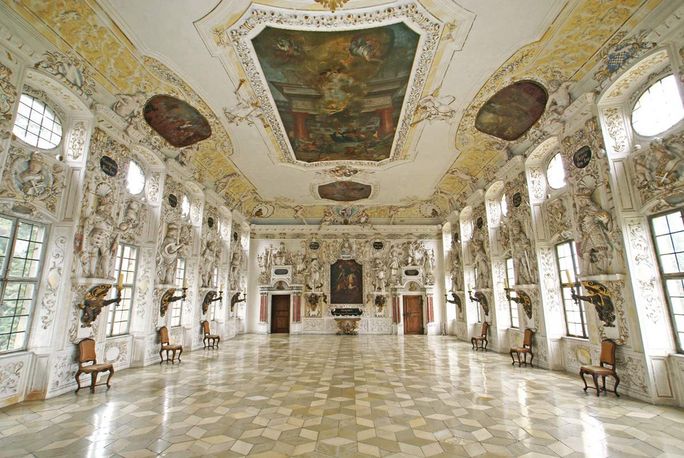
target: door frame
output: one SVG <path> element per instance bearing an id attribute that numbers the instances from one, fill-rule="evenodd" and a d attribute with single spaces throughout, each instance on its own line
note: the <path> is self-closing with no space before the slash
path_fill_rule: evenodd
<path id="1" fill-rule="evenodd" d="M 292 329 L 293 307 L 293 299 L 294 293 L 287 291 L 279 292 L 273 292 L 269 295 L 270 297 L 270 301 L 268 309 L 268 333 L 272 335 L 273 318 L 272 313 L 273 315 L 274 296 L 289 296 L 288 317 L 288 334 L 290 334 Z"/>
<path id="2" fill-rule="evenodd" d="M 422 291 L 418 292 L 405 292 L 401 293 L 400 308 L 400 320 L 398 328 L 401 332 L 402 335 L 405 335 L 405 326 L 406 324 L 404 320 L 404 298 L 408 296 L 416 297 L 415 296 L 421 297 L 422 321 L 422 331 L 419 335 L 427 335 L 427 295 Z"/>

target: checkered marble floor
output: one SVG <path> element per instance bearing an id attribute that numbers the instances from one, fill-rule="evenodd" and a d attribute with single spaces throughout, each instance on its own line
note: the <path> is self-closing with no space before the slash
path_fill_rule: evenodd
<path id="1" fill-rule="evenodd" d="M 279 336 L 245 335 L 221 344 L 221 350 L 204 350 L 183 354 L 183 363 L 132 369 L 115 374 L 111 391 L 69 393 L 47 401 L 27 402 L 0 410 L 0 456 L 192 456 L 455 456 L 684 456 L 684 410 L 655 406 L 623 397 L 586 395 L 578 377 L 546 370 L 512 367 L 507 356 L 472 351 L 469 345 L 447 337 L 405 336 Z"/>

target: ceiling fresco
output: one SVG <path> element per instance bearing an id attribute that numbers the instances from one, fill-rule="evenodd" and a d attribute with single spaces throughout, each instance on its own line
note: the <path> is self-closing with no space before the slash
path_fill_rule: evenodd
<path id="1" fill-rule="evenodd" d="M 138 141 L 185 167 L 196 182 L 218 193 L 228 207 L 250 215 L 261 224 L 315 222 L 340 205 L 361 215 L 357 220 L 401 224 L 435 224 L 465 205 L 467 195 L 491 182 L 506 159 L 508 149 L 535 140 L 553 110 L 549 109 L 559 87 L 576 88 L 576 92 L 599 86 L 641 52 L 644 43 L 633 43 L 635 51 L 611 67 L 605 64 L 608 55 L 615 63 L 615 50 L 636 39 L 628 34 L 661 2 L 657 0 L 518 0 L 463 1 L 439 0 L 371 0 L 343 2 L 334 14 L 317 3 L 294 0 L 198 0 L 191 2 L 108 0 L 4 1 L 4 5 L 44 35 L 58 55 L 85 75 L 90 106 L 103 106 L 121 116 L 126 130 L 139 130 Z M 188 146 L 172 146 L 146 124 L 143 111 L 145 102 L 156 94 L 166 94 L 193 106 L 209 124 L 211 136 Z M 550 99 L 538 122 L 533 121 L 542 104 L 520 108 L 514 127 L 505 118 L 479 117 L 492 97 L 516 81 L 536 81 L 546 88 Z M 351 178 L 373 184 L 373 191 L 360 205 L 327 202 L 315 191 L 334 180 Z M 389 67 L 406 82 L 391 95 L 392 123 L 377 116 L 367 103 L 375 94 L 375 84 L 390 73 Z M 311 95 L 304 122 L 295 121 L 294 107 L 306 97 L 292 97 L 292 83 Z M 328 119 L 323 130 L 320 125 L 321 116 Z M 35 62 L 46 60 L 41 50 Z"/>
<path id="2" fill-rule="evenodd" d="M 296 159 L 305 162 L 330 161 L 379 161 L 389 158 L 420 37 L 403 23 L 360 30 L 336 32 L 297 31 L 267 27 L 251 40 Z"/>
<path id="3" fill-rule="evenodd" d="M 318 193 L 321 198 L 331 200 L 342 202 L 349 202 L 368 198 L 371 195 L 372 187 L 369 185 L 352 181 L 339 181 L 318 186 Z"/>
<path id="4" fill-rule="evenodd" d="M 475 127 L 480 131 L 508 141 L 516 140 L 532 127 L 543 114 L 548 100 L 548 95 L 544 87 L 532 81 L 518 81 L 500 90 L 486 102 L 478 112 L 475 122 Z"/>
<path id="5" fill-rule="evenodd" d="M 168 142 L 175 147 L 184 147 L 192 145 L 211 136 L 211 128 L 206 118 L 196 109 L 189 104 L 172 96 L 164 95 L 155 95 L 147 101 L 143 109 L 143 115 L 147 123 Z"/>

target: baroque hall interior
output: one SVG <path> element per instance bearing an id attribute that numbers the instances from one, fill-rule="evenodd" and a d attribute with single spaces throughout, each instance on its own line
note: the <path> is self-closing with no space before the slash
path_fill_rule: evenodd
<path id="1" fill-rule="evenodd" d="M 669 0 L 0 0 L 0 456 L 582 456 L 684 456 L 684 3 Z"/>

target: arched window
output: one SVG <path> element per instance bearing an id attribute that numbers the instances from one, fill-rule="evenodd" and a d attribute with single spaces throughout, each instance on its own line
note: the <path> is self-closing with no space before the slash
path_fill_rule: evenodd
<path id="1" fill-rule="evenodd" d="M 566 185 L 565 176 L 565 172 L 562 160 L 561 153 L 557 153 L 550 161 L 547 167 L 547 171 L 546 175 L 549 186 L 553 189 L 558 189 L 562 188 Z"/>
<path id="2" fill-rule="evenodd" d="M 181 215 L 183 218 L 187 218 L 190 212 L 190 202 L 187 196 L 188 195 L 183 194 L 181 198 Z"/>
<path id="3" fill-rule="evenodd" d="M 51 108 L 41 101 L 27 94 L 21 94 L 18 111 L 13 129 L 13 133 L 21 140 L 30 145 L 41 149 L 48 150 L 52 149 L 59 145 L 62 138 L 62 126 L 59 119 Z"/>
<path id="4" fill-rule="evenodd" d="M 501 213 L 503 216 L 507 216 L 508 214 L 508 208 L 507 203 L 506 194 L 502 194 L 501 200 L 500 203 Z"/>
<path id="5" fill-rule="evenodd" d="M 131 160 L 129 164 L 128 171 L 126 179 L 126 183 L 127 189 L 131 194 L 136 195 L 140 194 L 143 190 L 145 185 L 145 177 L 144 173 L 141 168 L 136 162 Z"/>
<path id="6" fill-rule="evenodd" d="M 649 87 L 638 99 L 632 111 L 632 125 L 635 132 L 640 135 L 649 137 L 654 136 L 666 131 L 680 121 L 684 116 L 684 109 L 674 75 L 669 75 L 659 80 Z"/>

